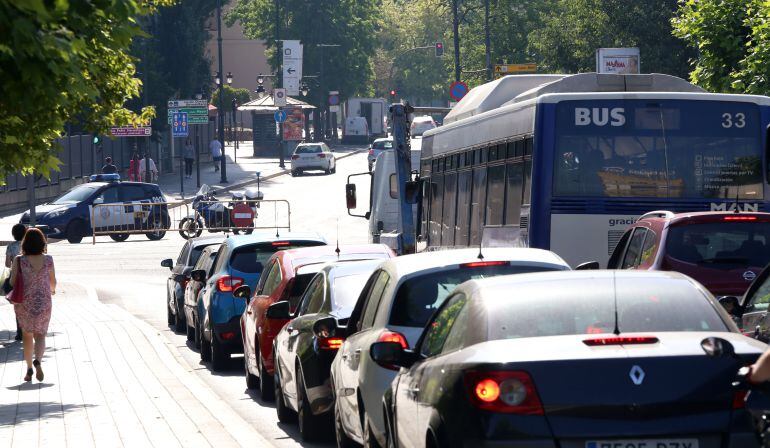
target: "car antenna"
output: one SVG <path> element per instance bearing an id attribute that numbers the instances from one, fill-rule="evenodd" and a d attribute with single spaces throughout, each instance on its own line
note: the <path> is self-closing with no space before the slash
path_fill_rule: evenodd
<path id="1" fill-rule="evenodd" d="M 278 238 L 280 237 L 279 232 L 279 227 L 277 221 L 277 203 L 274 203 L 274 222 L 276 226 L 276 238 Z"/>
<path id="2" fill-rule="evenodd" d="M 336 232 L 337 230 L 336 245 L 335 252 L 338 258 L 339 259 L 341 251 L 340 249 L 339 240 L 339 220 L 337 217 L 337 223 Z"/>
<path id="3" fill-rule="evenodd" d="M 617 296 L 616 274 L 613 271 L 613 284 L 614 306 L 614 328 L 613 332 L 616 336 L 620 335 L 620 332 L 618 319 Z"/>
<path id="4" fill-rule="evenodd" d="M 483 225 L 481 221 L 481 207 L 479 207 L 479 226 L 480 230 L 479 235 L 479 252 L 477 256 L 478 259 L 482 261 L 484 260 L 484 257 L 482 252 L 483 242 Z"/>

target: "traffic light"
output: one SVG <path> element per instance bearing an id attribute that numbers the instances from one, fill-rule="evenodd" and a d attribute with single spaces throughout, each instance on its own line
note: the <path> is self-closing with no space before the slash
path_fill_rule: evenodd
<path id="1" fill-rule="evenodd" d="M 101 143 L 101 136 L 97 135 L 94 135 L 93 138 L 93 145 L 96 146 L 100 145 Z"/>
<path id="2" fill-rule="evenodd" d="M 395 97 L 397 92 L 395 91 L 397 90 L 394 89 L 390 90 L 390 95 L 391 97 Z"/>
<path id="3" fill-rule="evenodd" d="M 436 42 L 435 45 L 435 56 L 438 57 L 443 57 L 444 51 L 443 43 L 441 42 Z"/>

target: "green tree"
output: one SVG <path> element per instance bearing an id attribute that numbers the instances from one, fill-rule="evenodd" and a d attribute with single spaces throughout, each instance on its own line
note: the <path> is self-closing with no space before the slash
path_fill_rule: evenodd
<path id="1" fill-rule="evenodd" d="M 236 88 L 226 85 L 222 87 L 224 93 L 223 97 L 225 108 L 230 109 L 233 99 L 236 99 L 239 106 L 251 100 L 249 89 L 243 88 Z M 211 101 L 211 103 L 218 107 L 219 103 L 219 91 L 218 89 L 214 91 Z"/>
<path id="2" fill-rule="evenodd" d="M 681 4 L 678 14 L 673 20 L 674 34 L 682 39 L 691 47 L 697 49 L 697 55 L 694 59 L 694 68 L 690 75 L 691 81 L 711 91 L 762 94 L 770 93 L 770 6 L 767 2 L 759 0 L 687 0 Z"/>
<path id="3" fill-rule="evenodd" d="M 11 172 L 47 174 L 58 167 L 57 148 L 52 146 L 67 122 L 78 122 L 88 129 L 105 132 L 111 125 L 137 124 L 150 118 L 154 112 L 152 108 L 145 108 L 138 114 L 124 107 L 127 100 L 139 95 L 141 83 L 135 76 L 135 60 L 129 54 L 132 39 L 143 34 L 137 21 L 154 13 L 158 7 L 171 4 L 173 0 L 28 0 L 24 1 L 0 0 L 0 178 Z"/>
<path id="4" fill-rule="evenodd" d="M 543 26 L 533 31 L 530 37 L 531 50 L 538 55 L 538 62 L 543 71 L 573 73 L 595 71 L 595 50 L 604 47 L 640 47 L 642 70 L 647 73 L 656 72 L 685 77 L 688 72 L 687 60 L 692 54 L 683 42 L 672 35 L 671 21 L 677 9 L 678 0 L 650 0 L 630 2 L 623 0 L 557 0 L 552 11 L 543 14 Z"/>

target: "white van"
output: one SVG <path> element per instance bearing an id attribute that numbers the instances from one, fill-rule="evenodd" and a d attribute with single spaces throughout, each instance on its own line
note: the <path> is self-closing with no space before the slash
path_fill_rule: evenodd
<path id="1" fill-rule="evenodd" d="M 371 140 L 378 138 L 387 137 L 387 132 L 386 119 L 388 108 L 387 101 L 383 98 L 351 98 L 344 102 L 344 115 L 346 119 L 354 117 L 360 117 L 366 120 Z M 343 139 L 345 133 L 343 131 Z"/>
<path id="2" fill-rule="evenodd" d="M 400 223 L 399 216 L 399 210 L 400 204 L 398 199 L 391 197 L 391 175 L 395 175 L 395 166 L 394 153 L 391 149 L 381 153 L 377 158 L 372 176 L 371 193 L 371 209 L 369 219 L 369 243 L 379 243 L 381 233 L 399 232 Z M 413 170 L 419 169 L 420 159 L 420 150 L 411 150 L 411 166 Z M 413 204 L 413 211 L 416 227 L 417 219 L 417 204 Z"/>
<path id="3" fill-rule="evenodd" d="M 410 130 L 410 134 L 412 138 L 422 137 L 423 133 L 429 130 L 433 129 L 437 127 L 435 120 L 429 115 L 425 115 L 423 116 L 417 116 L 412 120 Z"/>
<path id="4" fill-rule="evenodd" d="M 343 122 L 342 133 L 342 144 L 365 144 L 370 142 L 371 138 L 371 134 L 366 120 L 362 117 L 346 117 Z"/>

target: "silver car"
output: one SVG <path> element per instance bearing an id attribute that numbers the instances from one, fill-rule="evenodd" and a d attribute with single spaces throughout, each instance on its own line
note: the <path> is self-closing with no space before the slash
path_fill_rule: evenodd
<path id="1" fill-rule="evenodd" d="M 485 248 L 481 259 L 478 249 L 467 249 L 440 251 L 403 256 L 386 261 L 369 278 L 346 325 L 337 327 L 336 334 L 346 338 L 331 366 L 331 386 L 335 396 L 334 411 L 336 437 L 341 447 L 352 441 L 362 444 L 376 441 L 381 447 L 386 445 L 385 426 L 382 408 L 382 397 L 397 374 L 396 369 L 387 369 L 376 364 L 369 356 L 369 348 L 374 342 L 396 341 L 406 348 L 414 345 L 432 314 L 456 286 L 468 280 L 522 273 L 569 270 L 567 263 L 557 255 L 549 251 L 525 248 Z"/>
<path id="2" fill-rule="evenodd" d="M 329 147 L 324 143 L 301 143 L 296 148 L 291 158 L 291 176 L 297 176 L 307 170 L 322 170 L 327 174 L 336 173 L 336 161 L 334 155 Z"/>
<path id="3" fill-rule="evenodd" d="M 393 138 L 377 138 L 371 145 L 369 149 L 367 158 L 368 162 L 368 167 L 369 171 L 372 171 L 376 160 L 379 155 L 384 151 L 393 149 Z"/>

